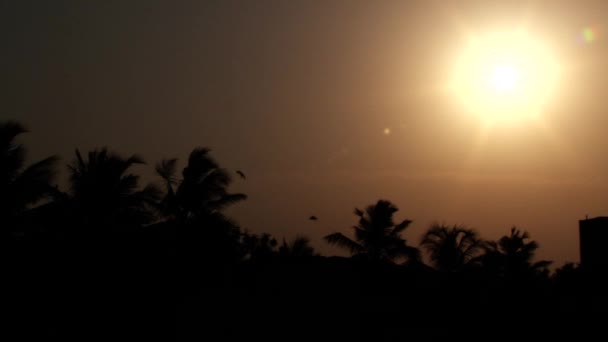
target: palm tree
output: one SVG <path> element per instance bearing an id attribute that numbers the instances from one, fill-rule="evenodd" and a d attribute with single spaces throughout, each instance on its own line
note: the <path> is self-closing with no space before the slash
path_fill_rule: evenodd
<path id="1" fill-rule="evenodd" d="M 486 243 L 486 252 L 483 258 L 486 267 L 492 268 L 507 278 L 515 278 L 547 273 L 547 269 L 551 262 L 543 260 L 542 261 L 532 262 L 535 252 L 540 247 L 536 241 L 525 241 L 530 239 L 529 234 L 514 227 L 512 227 L 509 235 L 505 235 L 496 242 L 492 241 Z"/>
<path id="2" fill-rule="evenodd" d="M 75 151 L 75 160 L 68 166 L 70 174 L 70 191 L 67 197 L 70 209 L 76 219 L 76 224 L 108 230 L 120 226 L 129 226 L 134 227 L 149 223 L 155 218 L 151 207 L 157 200 L 159 191 L 151 184 L 139 190 L 139 176 L 128 172 L 133 166 L 144 163 L 142 159 L 135 155 L 126 158 L 110 153 L 105 149 L 89 151 L 85 160 L 79 150 Z"/>
<path id="3" fill-rule="evenodd" d="M 393 214 L 398 211 L 397 207 L 389 201 L 385 200 L 379 200 L 376 204 L 368 206 L 365 211 L 355 208 L 354 212 L 359 218 L 358 224 L 353 227 L 355 239 L 354 240 L 338 232 L 325 236 L 325 239 L 329 244 L 334 245 L 347 249 L 352 255 L 361 257 L 373 261 L 395 261 L 399 259 L 405 259 L 408 261 L 418 260 L 419 254 L 418 249 L 407 245 L 407 241 L 400 236 L 403 231 L 410 225 L 412 221 L 406 219 L 396 225 L 393 221 Z"/>
<path id="4" fill-rule="evenodd" d="M 279 249 L 279 255 L 286 257 L 309 257 L 314 255 L 314 248 L 310 244 L 310 239 L 304 236 L 296 236 L 289 244 L 284 238 L 282 246 Z"/>
<path id="5" fill-rule="evenodd" d="M 484 243 L 479 239 L 477 233 L 472 229 L 457 225 L 450 227 L 438 224 L 433 224 L 422 237 L 421 246 L 426 249 L 430 256 L 431 261 L 434 267 L 440 271 L 451 272 L 460 271 L 473 264 L 475 258 L 481 251 Z"/>
<path id="6" fill-rule="evenodd" d="M 4 222 L 3 226 L 9 229 L 13 229 L 17 219 L 25 214 L 32 205 L 48 196 L 53 188 L 49 185 L 55 174 L 55 167 L 59 158 L 52 156 L 25 167 L 26 150 L 23 146 L 15 142 L 16 137 L 28 131 L 23 126 L 16 122 L 9 121 L 0 123 L 0 219 Z"/>
<path id="7" fill-rule="evenodd" d="M 156 169 L 157 174 L 164 180 L 165 194 L 161 202 L 161 213 L 168 220 L 172 220 L 184 223 L 211 216 L 221 216 L 222 210 L 231 205 L 247 198 L 246 194 L 231 194 L 226 190 L 232 181 L 229 173 L 218 164 L 209 154 L 210 150 L 206 148 L 196 148 L 190 154 L 188 164 L 183 170 L 181 181 L 175 177 L 177 159 L 164 160 L 157 164 Z"/>
<path id="8" fill-rule="evenodd" d="M 189 267 L 199 267 L 198 261 L 207 260 L 214 264 L 233 263 L 242 257 L 241 234 L 239 226 L 223 213 L 224 209 L 247 198 L 246 194 L 230 193 L 227 188 L 233 182 L 229 172 L 220 166 L 210 155 L 210 150 L 206 148 L 195 148 L 190 154 L 187 165 L 183 170 L 181 180 L 176 175 L 177 159 L 169 159 L 163 160 L 156 165 L 156 173 L 162 178 L 165 190 L 160 203 L 160 209 L 161 221 L 157 226 L 176 238 L 181 260 Z"/>
<path id="9" fill-rule="evenodd" d="M 272 257 L 276 254 L 277 240 L 268 233 L 264 233 L 260 235 L 252 234 L 246 232 L 242 234 L 241 245 L 243 249 L 243 256 L 251 260 L 268 259 Z"/>

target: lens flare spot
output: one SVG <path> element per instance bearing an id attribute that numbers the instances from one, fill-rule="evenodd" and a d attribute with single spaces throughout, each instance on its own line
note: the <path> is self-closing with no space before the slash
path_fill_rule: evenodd
<path id="1" fill-rule="evenodd" d="M 384 135 L 390 135 L 391 133 L 391 132 L 390 128 L 385 128 L 383 131 Z"/>
<path id="2" fill-rule="evenodd" d="M 586 43 L 591 43 L 595 42 L 598 38 L 598 30 L 595 29 L 591 27 L 584 27 L 581 32 L 581 36 L 582 40 Z"/>

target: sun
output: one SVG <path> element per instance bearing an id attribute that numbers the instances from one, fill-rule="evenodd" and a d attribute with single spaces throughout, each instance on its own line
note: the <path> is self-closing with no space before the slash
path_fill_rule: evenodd
<path id="1" fill-rule="evenodd" d="M 491 85 L 498 91 L 512 91 L 516 87 L 519 76 L 519 70 L 515 67 L 511 65 L 507 64 L 501 65 L 496 65 L 492 72 L 491 81 Z"/>
<path id="2" fill-rule="evenodd" d="M 553 92 L 557 82 L 559 67 L 553 55 L 546 46 L 523 31 L 488 34 L 471 38 L 468 44 L 457 60 L 451 80 L 450 88 L 464 108 L 486 122 L 491 123 L 538 118 Z"/>

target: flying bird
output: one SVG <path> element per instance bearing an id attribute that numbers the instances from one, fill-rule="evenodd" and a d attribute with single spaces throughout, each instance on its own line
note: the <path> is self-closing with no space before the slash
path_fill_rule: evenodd
<path id="1" fill-rule="evenodd" d="M 309 219 L 310 220 L 315 221 L 319 219 L 317 217 L 313 215 L 314 216 L 310 216 Z"/>
<path id="2" fill-rule="evenodd" d="M 242 179 L 246 179 L 246 177 L 244 173 L 242 171 L 238 170 L 236 172 Z"/>

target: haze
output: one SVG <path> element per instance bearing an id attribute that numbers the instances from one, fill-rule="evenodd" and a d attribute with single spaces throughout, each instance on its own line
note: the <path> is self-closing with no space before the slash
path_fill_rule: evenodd
<path id="1" fill-rule="evenodd" d="M 430 222 L 461 223 L 477 229 L 483 238 L 499 238 L 515 225 L 528 231 L 541 246 L 538 258 L 555 260 L 557 267 L 566 261 L 578 261 L 578 219 L 608 214 L 606 206 L 608 175 L 605 102 L 608 42 L 605 38 L 608 5 L 600 1 L 248 1 L 86 1 L 0 1 L 0 112 L 3 119 L 17 119 L 31 130 L 25 139 L 32 160 L 58 152 L 69 163 L 76 147 L 85 150 L 104 145 L 124 155 L 140 153 L 150 165 L 167 156 L 185 159 L 194 146 L 210 146 L 216 159 L 227 168 L 244 170 L 248 180 L 237 180 L 232 190 L 249 194 L 249 199 L 230 210 L 243 228 L 280 237 L 303 233 L 311 237 L 315 247 L 324 254 L 340 254 L 322 241 L 322 236 L 335 231 L 345 232 L 357 222 L 352 210 L 385 198 L 400 206 L 396 217 L 415 221 L 405 237 L 415 245 Z M 544 106 L 542 124 L 511 123 L 488 128 L 442 90 L 468 35 L 524 27 L 551 47 L 563 70 L 550 101 Z M 140 171 L 153 179 L 150 166 Z M 318 216 L 318 221 L 307 220 L 310 215 Z"/>

